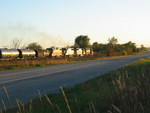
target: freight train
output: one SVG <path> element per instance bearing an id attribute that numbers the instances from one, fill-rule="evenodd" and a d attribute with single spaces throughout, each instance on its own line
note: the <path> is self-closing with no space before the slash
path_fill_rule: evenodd
<path id="1" fill-rule="evenodd" d="M 25 49 L 11 49 L 4 48 L 0 49 L 0 59 L 10 60 L 15 59 L 25 59 L 38 58 L 53 57 L 73 57 L 84 56 L 93 55 L 93 50 L 90 48 L 83 49 L 81 48 L 48 48 L 45 50 L 41 50 Z"/>

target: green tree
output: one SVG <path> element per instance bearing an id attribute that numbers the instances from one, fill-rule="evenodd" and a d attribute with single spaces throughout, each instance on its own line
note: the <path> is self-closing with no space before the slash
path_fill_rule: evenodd
<path id="1" fill-rule="evenodd" d="M 81 48 L 88 48 L 90 45 L 90 41 L 89 43 L 90 39 L 87 35 L 79 35 L 81 36 L 77 36 L 75 40 L 75 44 L 76 44 Z"/>
<path id="2" fill-rule="evenodd" d="M 114 46 L 115 45 L 118 43 L 118 39 L 114 37 L 110 38 L 109 37 L 108 42 L 109 44 Z"/>
<path id="3" fill-rule="evenodd" d="M 73 47 L 75 48 L 79 48 L 80 47 L 76 42 Z"/>
<path id="4" fill-rule="evenodd" d="M 145 45 L 142 44 L 140 48 L 141 51 L 147 51 L 147 48 L 143 46 Z"/>
<path id="5" fill-rule="evenodd" d="M 137 48 L 135 43 L 132 43 L 130 40 L 129 42 L 124 44 L 125 48 L 128 54 L 129 53 L 130 54 L 134 52 L 137 52 Z"/>
<path id="6" fill-rule="evenodd" d="M 95 52 L 99 52 L 100 50 L 100 46 L 98 42 L 94 42 L 92 45 L 93 51 Z"/>
<path id="7" fill-rule="evenodd" d="M 37 43 L 38 42 L 35 42 L 28 44 L 26 48 L 27 49 L 32 49 L 37 50 L 42 49 L 42 46 Z"/>
<path id="8" fill-rule="evenodd" d="M 117 49 L 116 49 L 118 42 L 117 38 L 113 37 L 108 39 L 107 50 L 106 49 L 107 53 L 107 56 L 114 56 L 116 52 Z"/>

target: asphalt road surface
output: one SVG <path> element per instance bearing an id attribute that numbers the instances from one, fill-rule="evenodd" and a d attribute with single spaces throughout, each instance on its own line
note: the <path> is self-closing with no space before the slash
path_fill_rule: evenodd
<path id="1" fill-rule="evenodd" d="M 57 65 L 27 69 L 19 70 L 3 72 L 0 72 L 0 97 L 5 103 L 8 109 L 9 108 L 15 106 L 16 101 L 14 100 L 18 99 L 22 102 L 25 103 L 29 102 L 29 99 L 32 98 L 32 99 L 38 97 L 37 89 L 38 91 L 39 89 L 42 95 L 57 92 L 61 91 L 60 90 L 60 86 L 62 86 L 66 88 L 71 87 L 77 84 L 88 80 L 101 75 L 105 73 L 116 69 L 123 66 L 134 62 L 140 60 L 138 59 L 150 57 L 150 52 L 149 52 L 142 55 L 133 56 L 129 57 L 116 58 L 112 59 L 99 60 L 82 62 L 66 64 Z M 5 86 L 8 92 L 10 100 L 12 104 L 11 106 L 3 87 L 4 86 Z M 0 103 L 0 109 L 3 109 L 3 106 L 1 100 Z"/>

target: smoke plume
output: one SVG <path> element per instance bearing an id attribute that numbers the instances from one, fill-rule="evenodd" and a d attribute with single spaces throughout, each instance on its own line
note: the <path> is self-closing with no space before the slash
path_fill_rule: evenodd
<path id="1" fill-rule="evenodd" d="M 7 47 L 7 48 L 11 48 L 12 46 L 11 47 L 12 40 L 16 39 L 21 40 L 23 41 L 21 42 L 20 47 L 22 48 L 26 46 L 30 43 L 35 42 L 39 43 L 43 48 L 47 48 L 53 46 L 63 47 L 68 45 L 69 44 L 65 42 L 61 37 L 57 36 L 53 36 L 48 33 L 41 31 L 40 31 L 34 27 L 29 26 L 21 24 L 17 24 L 15 25 L 9 24 L 11 25 L 6 25 L 4 26 L 0 25 L 0 48 Z"/>

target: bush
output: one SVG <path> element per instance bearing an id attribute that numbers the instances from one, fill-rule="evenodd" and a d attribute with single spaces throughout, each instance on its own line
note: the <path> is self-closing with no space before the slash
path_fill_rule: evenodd
<path id="1" fill-rule="evenodd" d="M 35 64 L 35 67 L 42 67 L 44 65 L 40 64 Z"/>
<path id="2" fill-rule="evenodd" d="M 15 70 L 16 68 L 16 66 L 7 66 L 5 67 L 4 68 L 4 69 L 11 70 Z"/>
<path id="3" fill-rule="evenodd" d="M 123 52 L 122 50 L 122 55 L 129 55 L 126 53 L 128 52 L 124 50 Z"/>

